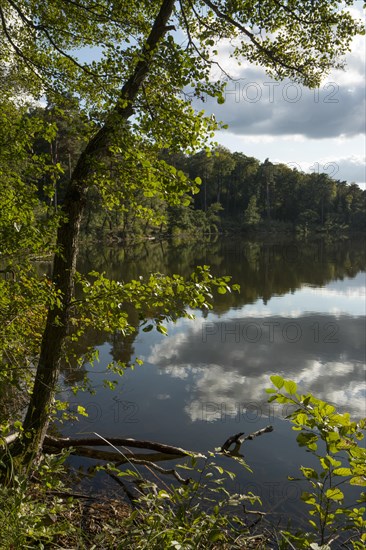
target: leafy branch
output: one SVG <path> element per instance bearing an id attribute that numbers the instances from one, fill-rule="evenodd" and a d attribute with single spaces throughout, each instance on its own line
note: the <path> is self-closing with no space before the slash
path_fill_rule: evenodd
<path id="1" fill-rule="evenodd" d="M 281 376 L 275 375 L 270 378 L 275 387 L 266 390 L 271 396 L 267 401 L 293 405 L 295 409 L 287 416 L 294 425 L 292 430 L 299 431 L 297 441 L 300 447 L 306 447 L 318 461 L 320 467 L 317 471 L 311 467 L 300 466 L 302 477 L 310 483 L 311 491 L 303 492 L 301 499 L 311 507 L 309 513 L 312 518 L 308 522 L 319 535 L 321 545 L 327 544 L 339 537 L 339 527 L 343 531 L 350 529 L 352 534 L 351 542 L 354 549 L 362 549 L 366 539 L 366 520 L 364 519 L 365 509 L 361 504 L 366 502 L 366 494 L 361 492 L 357 507 L 350 508 L 344 504 L 345 494 L 338 486 L 343 485 L 366 487 L 366 449 L 358 443 L 364 439 L 366 420 L 351 421 L 349 413 L 338 413 L 334 406 L 309 394 L 302 395 L 297 392 L 297 384 L 291 380 L 284 380 Z M 299 548 L 318 548 L 310 543 L 313 537 L 296 537 Z M 325 453 L 321 453 L 320 441 L 324 444 Z M 286 535 L 294 540 L 294 536 L 286 531 Z"/>

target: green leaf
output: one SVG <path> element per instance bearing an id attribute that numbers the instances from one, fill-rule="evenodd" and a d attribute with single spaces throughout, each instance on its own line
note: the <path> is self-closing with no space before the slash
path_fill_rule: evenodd
<path id="1" fill-rule="evenodd" d="M 313 526 L 311 527 L 313 527 L 317 529 L 317 525 L 314 521 L 309 519 L 309 524 Z"/>
<path id="2" fill-rule="evenodd" d="M 302 402 L 305 407 L 307 407 L 310 401 L 312 396 L 308 395 L 307 396 L 303 398 Z"/>
<path id="3" fill-rule="evenodd" d="M 292 421 L 300 426 L 306 426 L 309 424 L 308 419 L 308 417 L 306 413 L 299 413 L 293 416 L 292 417 Z"/>
<path id="4" fill-rule="evenodd" d="M 300 447 L 303 446 L 308 446 L 313 445 L 317 442 L 318 438 L 319 437 L 315 434 L 311 433 L 306 433 L 302 432 L 296 438 L 298 443 Z"/>
<path id="5" fill-rule="evenodd" d="M 275 386 L 279 389 L 281 389 L 282 388 L 284 384 L 284 380 L 281 376 L 277 375 L 273 375 L 269 377 L 271 378 L 270 379 Z"/>
<path id="6" fill-rule="evenodd" d="M 325 495 L 328 499 L 332 500 L 337 501 L 343 500 L 344 496 L 344 495 L 340 489 L 338 488 L 331 488 L 326 491 Z"/>
<path id="7" fill-rule="evenodd" d="M 333 472 L 334 475 L 341 476 L 348 476 L 352 475 L 352 472 L 350 468 L 343 467 L 341 468 L 336 468 Z"/>
<path id="8" fill-rule="evenodd" d="M 300 469 L 305 477 L 308 479 L 318 479 L 318 473 L 312 468 L 306 467 L 302 467 L 301 465 Z"/>
<path id="9" fill-rule="evenodd" d="M 286 391 L 290 394 L 295 394 L 297 389 L 297 385 L 294 381 L 290 380 L 285 380 L 284 383 L 284 387 Z"/>
<path id="10" fill-rule="evenodd" d="M 349 482 L 351 485 L 362 486 L 366 486 L 366 476 L 354 476 L 356 477 L 351 478 Z"/>
<path id="11" fill-rule="evenodd" d="M 83 406 L 79 405 L 77 407 L 77 413 L 83 416 L 88 416 L 88 414 L 86 410 Z"/>
<path id="12" fill-rule="evenodd" d="M 316 500 L 315 496 L 311 493 L 305 491 L 305 492 L 302 493 L 300 498 L 306 503 L 309 504 L 315 504 Z"/>

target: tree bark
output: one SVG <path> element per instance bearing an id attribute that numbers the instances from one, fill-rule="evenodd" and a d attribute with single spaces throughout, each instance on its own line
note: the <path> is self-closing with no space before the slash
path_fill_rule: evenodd
<path id="1" fill-rule="evenodd" d="M 95 169 L 95 163 L 110 156 L 109 147 L 113 142 L 116 134 L 133 113 L 133 107 L 136 97 L 153 61 L 154 51 L 162 38 L 170 28 L 167 24 L 173 12 L 175 0 L 163 0 L 160 8 L 134 71 L 121 89 L 120 99 L 108 117 L 104 125 L 90 141 L 78 161 L 68 185 L 62 211 L 67 221 L 62 221 L 59 227 L 57 237 L 57 252 L 55 256 L 53 270 L 53 280 L 56 290 L 60 292 L 61 305 L 49 308 L 46 324 L 42 340 L 39 360 L 32 394 L 24 422 L 24 432 L 30 435 L 21 439 L 15 454 L 25 453 L 28 460 L 40 452 L 49 423 L 50 411 L 54 397 L 56 385 L 58 379 L 63 345 L 67 336 L 70 313 L 70 305 L 74 291 L 74 277 L 78 252 L 78 244 L 81 220 L 87 199 L 89 180 Z"/>

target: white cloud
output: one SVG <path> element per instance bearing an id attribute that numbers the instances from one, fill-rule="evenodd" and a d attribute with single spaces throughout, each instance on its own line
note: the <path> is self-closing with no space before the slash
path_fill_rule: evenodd
<path id="1" fill-rule="evenodd" d="M 171 399 L 171 395 L 167 394 L 158 394 L 157 397 L 158 400 L 167 400 Z"/>
<path id="2" fill-rule="evenodd" d="M 313 294 L 317 296 L 322 295 L 320 296 L 337 297 L 342 297 L 346 296 L 347 298 L 357 300 L 366 298 L 366 289 L 364 286 L 356 287 L 349 287 L 344 289 L 324 288 L 320 289 L 318 288 L 314 288 L 310 286 L 306 286 L 306 292 L 309 294 Z"/>
<path id="3" fill-rule="evenodd" d="M 248 403 L 254 404 L 263 415 L 270 414 L 264 389 L 269 386 L 269 375 L 275 372 L 294 380 L 305 389 L 325 400 L 346 408 L 354 415 L 361 416 L 365 413 L 365 397 L 366 391 L 363 348 L 361 344 L 364 338 L 364 321 L 362 317 L 355 317 L 350 324 L 348 316 L 340 315 L 339 311 L 332 314 L 318 316 L 302 314 L 293 308 L 285 315 L 262 316 L 261 310 L 251 306 L 241 310 L 241 318 L 236 316 L 236 311 L 232 311 L 229 319 L 212 318 L 211 322 L 201 319 L 192 320 L 184 327 L 185 335 L 183 339 L 178 331 L 154 346 L 149 360 L 159 367 L 161 374 L 166 374 L 185 383 L 187 387 L 187 398 L 186 412 L 192 421 L 199 420 L 204 413 L 209 421 L 222 420 L 222 415 L 231 416 L 247 414 Z M 342 292 L 336 287 L 323 289 L 328 299 L 334 304 L 334 296 L 342 296 L 346 299 L 364 303 L 364 288 L 358 283 Z M 319 290 L 306 286 L 303 290 L 309 298 L 313 295 L 319 298 Z M 272 407 L 272 412 L 281 413 Z"/>
<path id="4" fill-rule="evenodd" d="M 237 372 L 227 371 L 218 365 L 207 365 L 191 391 L 191 399 L 185 407 L 185 411 L 191 421 L 205 421 L 210 422 L 223 421 L 227 418 L 234 418 L 252 420 L 259 417 L 270 420 L 272 416 L 284 417 L 288 412 L 287 408 L 274 404 L 267 404 L 265 389 L 271 385 L 268 375 L 256 376 L 240 376 Z M 322 363 L 316 360 L 307 362 L 307 365 L 291 378 L 299 385 L 300 392 L 302 385 L 306 392 L 312 392 L 322 399 L 335 404 L 339 407 L 346 407 L 352 414 L 362 417 L 365 413 L 365 403 L 366 383 L 358 381 L 349 382 L 348 379 L 354 369 L 354 365 L 346 362 Z"/>
<path id="5" fill-rule="evenodd" d="M 214 113 L 216 118 L 228 124 L 231 134 L 247 135 L 270 136 L 296 136 L 297 141 L 302 137 L 315 139 L 333 138 L 341 136 L 350 137 L 365 133 L 364 119 L 362 115 L 365 111 L 365 99 L 363 79 L 345 84 L 329 80 L 317 90 L 310 90 L 286 80 L 282 82 L 275 82 L 264 75 L 261 69 L 248 69 L 240 79 L 228 83 L 224 95 L 226 102 L 221 106 L 213 99 L 208 97 L 203 106 L 208 113 Z"/>
<path id="6" fill-rule="evenodd" d="M 309 90 L 299 85 L 293 84 L 287 80 L 283 82 L 275 82 L 266 75 L 264 70 L 245 61 L 239 66 L 229 55 L 231 46 L 224 41 L 220 46 L 218 60 L 235 81 L 228 82 L 226 93 L 226 104 L 220 105 L 210 98 L 206 103 L 197 105 L 229 125 L 229 130 L 218 132 L 216 136 L 218 142 L 232 150 L 242 151 L 263 161 L 266 156 L 277 162 L 290 163 L 300 163 L 302 171 L 308 171 L 316 162 L 323 166 L 330 163 L 336 166 L 336 172 L 332 177 L 349 182 L 354 182 L 364 188 L 366 180 L 364 155 L 365 145 L 365 127 L 364 120 L 366 109 L 364 89 L 365 75 L 365 58 L 364 37 L 358 36 L 352 40 L 351 52 L 347 53 L 345 70 L 333 70 L 326 78 L 318 90 Z M 363 18 L 362 2 L 348 9 L 353 16 Z M 225 77 L 217 66 L 213 74 L 216 79 Z"/>
<path id="7" fill-rule="evenodd" d="M 340 158 L 335 161 L 339 170 L 335 178 L 361 184 L 366 181 L 366 158 L 353 155 L 353 156 L 344 158 Z"/>

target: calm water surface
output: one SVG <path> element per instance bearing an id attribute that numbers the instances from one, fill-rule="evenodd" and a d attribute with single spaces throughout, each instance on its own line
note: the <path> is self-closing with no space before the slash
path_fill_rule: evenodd
<path id="1" fill-rule="evenodd" d="M 365 242 L 361 240 L 305 243 L 290 241 L 280 245 L 221 238 L 214 242 L 198 243 L 149 243 L 124 249 L 112 248 L 85 250 L 79 267 L 84 273 L 93 270 L 105 271 L 112 279 L 127 280 L 152 272 L 189 274 L 195 265 L 209 264 L 216 275 L 232 274 L 232 281 L 241 285 L 241 293 L 218 296 L 209 314 L 195 311 L 195 320 L 182 320 L 168 326 L 169 335 L 137 332 L 134 338 L 124 339 L 119 335 L 112 337 L 91 331 L 79 345 L 79 353 L 83 354 L 88 345 L 97 346 L 101 360 L 92 368 L 87 364 L 82 368 L 65 370 L 66 398 L 85 406 L 90 417 L 60 428 L 67 434 L 98 432 L 104 436 L 121 436 L 154 440 L 205 452 L 221 445 L 230 436 L 238 432 L 250 433 L 271 423 L 275 430 L 243 445 L 244 457 L 255 473 L 251 475 L 226 458 L 217 458 L 226 467 L 238 473 L 232 488 L 239 491 L 252 491 L 262 497 L 264 508 L 279 514 L 295 513 L 300 516 L 304 513 L 297 505 L 302 486 L 286 480 L 288 475 L 297 476 L 299 464 L 312 466 L 312 457 L 296 444 L 296 434 L 285 417 L 288 410 L 268 404 L 265 388 L 271 386 L 269 376 L 275 373 L 295 380 L 304 392 L 309 391 L 357 417 L 365 416 L 366 389 L 365 374 Z M 106 365 L 116 359 L 129 362 L 137 357 L 144 360 L 144 365 L 133 370 L 128 368 L 113 392 L 103 386 L 103 379 L 115 380 L 116 376 L 106 371 Z M 76 398 L 66 389 L 82 377 L 87 370 L 97 394 L 80 393 Z M 89 465 L 91 461 L 73 458 L 73 465 Z M 101 475 L 93 482 L 100 489 L 105 479 Z M 138 329 L 138 319 L 131 310 L 130 320 Z"/>

